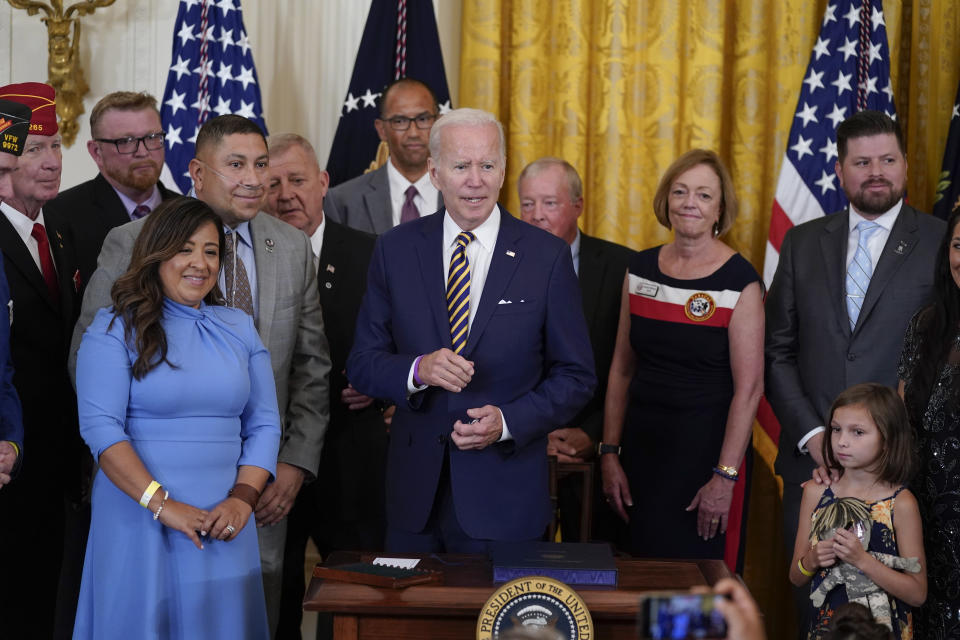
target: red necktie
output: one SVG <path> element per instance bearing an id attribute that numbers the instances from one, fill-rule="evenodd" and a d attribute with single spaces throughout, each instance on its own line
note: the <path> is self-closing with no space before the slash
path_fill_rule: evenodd
<path id="1" fill-rule="evenodd" d="M 48 238 L 43 225 L 35 222 L 31 234 L 38 244 L 39 256 L 43 278 L 53 301 L 58 305 L 60 300 L 60 294 L 56 272 L 51 254 Z"/>
<path id="2" fill-rule="evenodd" d="M 405 192 L 405 201 L 402 206 L 400 222 L 402 223 L 414 220 L 420 217 L 419 212 L 414 203 L 414 198 L 419 194 L 415 186 L 411 185 Z"/>

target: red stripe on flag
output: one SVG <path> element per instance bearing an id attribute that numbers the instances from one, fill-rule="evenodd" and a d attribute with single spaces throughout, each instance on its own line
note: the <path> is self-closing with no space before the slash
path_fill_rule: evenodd
<path id="1" fill-rule="evenodd" d="M 777 445 L 779 442 L 781 427 L 771 407 L 763 395 L 758 406 L 757 416 L 757 420 L 773 443 Z"/>
<path id="2" fill-rule="evenodd" d="M 768 238 L 775 250 L 779 253 L 783 239 L 787 231 L 794 226 L 792 222 L 782 208 L 777 200 L 773 200 L 770 225 Z"/>
<path id="3" fill-rule="evenodd" d="M 719 327 L 728 327 L 732 313 L 732 309 L 724 308 L 716 308 L 715 312 L 708 319 L 700 321 L 691 320 L 687 316 L 683 305 L 659 301 L 648 297 L 635 294 L 630 294 L 630 309 L 632 314 L 652 319 L 678 323 Z"/>
<path id="4" fill-rule="evenodd" d="M 743 519 L 745 496 L 745 489 L 751 478 L 747 478 L 745 461 L 741 460 L 739 467 L 744 473 L 735 484 L 730 508 L 728 513 L 727 530 L 725 542 L 724 560 L 731 573 L 735 573 L 737 569 L 737 562 L 740 548 L 741 534 L 745 534 Z"/>

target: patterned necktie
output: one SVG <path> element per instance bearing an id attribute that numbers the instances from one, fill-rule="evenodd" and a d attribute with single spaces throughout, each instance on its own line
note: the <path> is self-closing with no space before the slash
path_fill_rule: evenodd
<path id="1" fill-rule="evenodd" d="M 31 235 L 37 242 L 42 275 L 50 296 L 54 303 L 59 305 L 60 299 L 60 292 L 58 284 L 56 271 L 51 254 L 48 238 L 44 226 L 39 223 L 35 223 L 32 229 Z"/>
<path id="2" fill-rule="evenodd" d="M 131 214 L 131 220 L 137 220 L 142 218 L 149 214 L 151 210 L 149 206 L 141 204 L 135 207 Z"/>
<path id="3" fill-rule="evenodd" d="M 878 224 L 868 221 L 861 221 L 856 227 L 859 233 L 857 248 L 853 259 L 847 268 L 846 281 L 846 301 L 851 331 L 853 331 L 856 326 L 865 295 L 869 285 L 873 270 L 873 266 L 867 246 L 869 240 L 873 233 L 882 228 Z"/>
<path id="4" fill-rule="evenodd" d="M 456 244 L 450 262 L 447 284 L 446 296 L 451 332 L 453 351 L 458 354 L 462 351 L 467 342 L 469 322 L 470 267 L 466 254 L 466 246 L 476 238 L 471 232 L 461 232 L 456 239 Z"/>
<path id="5" fill-rule="evenodd" d="M 414 198 L 418 195 L 418 191 L 415 186 L 411 185 L 405 192 L 405 200 L 402 206 L 401 212 L 400 223 L 404 223 L 416 219 L 420 217 L 419 212 L 414 203 Z"/>
<path id="6" fill-rule="evenodd" d="M 225 295 L 228 306 L 240 309 L 253 317 L 253 308 L 251 291 L 246 269 L 243 261 L 236 252 L 236 244 L 239 240 L 237 232 L 227 234 L 223 259 L 223 267 L 225 279 Z"/>

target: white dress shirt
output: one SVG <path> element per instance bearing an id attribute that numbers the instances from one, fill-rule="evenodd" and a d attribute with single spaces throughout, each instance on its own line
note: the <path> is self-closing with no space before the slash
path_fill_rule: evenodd
<path id="1" fill-rule="evenodd" d="M 403 176 L 393 164 L 391 159 L 387 161 L 387 172 L 392 213 L 392 220 L 393 226 L 397 226 L 400 222 L 403 207 L 406 197 L 405 193 L 411 185 L 417 188 L 418 194 L 413 201 L 421 217 L 435 213 L 438 209 L 438 191 L 429 178 L 429 172 L 425 172 L 416 182 L 412 183 Z"/>
<path id="2" fill-rule="evenodd" d="M 310 237 L 311 246 L 314 256 L 314 260 L 315 266 L 317 266 L 322 249 L 326 219 L 326 215 L 324 215 L 318 227 Z"/>
<path id="3" fill-rule="evenodd" d="M 499 206 L 495 205 L 491 213 L 485 221 L 472 231 L 475 237 L 466 248 L 466 255 L 470 268 L 470 278 L 468 336 L 480 301 L 492 258 L 499 230 L 501 215 Z M 463 231 L 452 219 L 448 212 L 444 212 L 443 229 L 443 240 L 444 282 L 446 282 L 450 261 L 456 245 L 456 238 Z M 412 364 L 408 376 L 408 392 L 412 394 L 426 389 L 428 385 L 416 385 L 414 381 L 414 371 L 419 359 Z M 506 419 L 499 409 L 503 430 L 499 441 L 508 440 L 512 438 L 508 429 Z"/>
<path id="4" fill-rule="evenodd" d="M 875 270 L 885 245 L 902 208 L 902 198 L 890 209 L 873 220 L 880 228 L 873 232 L 867 243 L 867 250 L 870 256 L 873 269 Z M 856 228 L 859 223 L 867 220 L 850 205 L 847 252 L 845 265 L 849 267 L 857 250 L 859 239 L 859 232 Z"/>
<path id="5" fill-rule="evenodd" d="M 39 212 L 35 220 L 31 220 L 29 217 L 15 209 L 7 203 L 0 203 L 0 211 L 4 214 L 21 238 L 30 254 L 40 273 L 42 273 L 38 243 L 32 236 L 32 231 L 35 224 L 40 222 L 46 229 L 42 208 Z M 48 241 L 51 246 L 55 240 L 48 231 Z M 56 261 L 52 260 L 55 270 L 56 268 Z"/>

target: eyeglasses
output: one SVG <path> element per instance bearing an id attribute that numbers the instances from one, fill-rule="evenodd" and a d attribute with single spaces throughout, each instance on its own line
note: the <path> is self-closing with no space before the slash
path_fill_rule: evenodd
<path id="1" fill-rule="evenodd" d="M 409 129 L 411 122 L 415 122 L 417 128 L 422 130 L 430 128 L 437 117 L 437 115 L 427 113 L 423 113 L 413 118 L 402 116 L 394 116 L 390 118 L 379 119 L 388 122 L 393 130 L 398 131 L 404 131 Z"/>
<path id="2" fill-rule="evenodd" d="M 162 148 L 165 135 L 163 132 L 159 132 L 139 137 L 129 137 L 113 139 L 94 139 L 98 142 L 105 143 L 111 143 L 115 145 L 118 153 L 123 154 L 131 154 L 136 153 L 141 142 L 148 151 L 158 150 Z"/>

